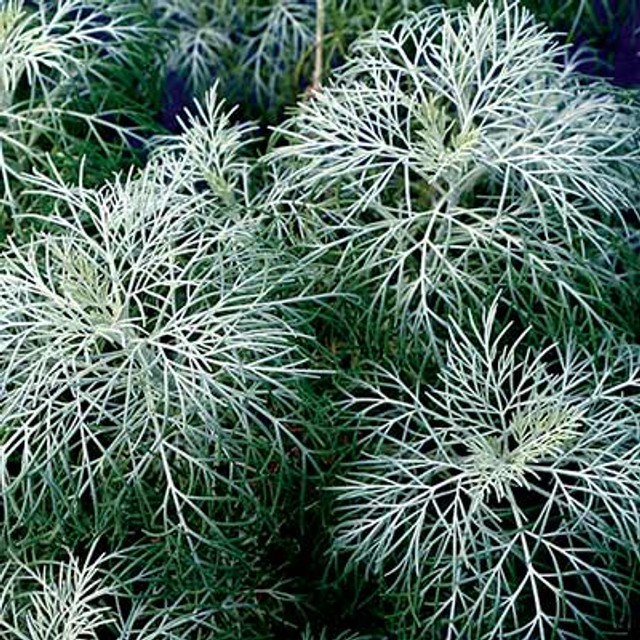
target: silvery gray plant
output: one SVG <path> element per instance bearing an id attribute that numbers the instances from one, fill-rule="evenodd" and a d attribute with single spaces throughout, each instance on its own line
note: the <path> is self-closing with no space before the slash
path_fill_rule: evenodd
<path id="1" fill-rule="evenodd" d="M 94 543 L 82 556 L 68 550 L 63 554 L 57 553 L 55 559 L 36 559 L 15 556 L 0 566 L 2 585 L 0 592 L 0 635 L 8 640 L 95 640 L 109 637 L 115 640 L 209 640 L 214 637 L 229 640 L 240 637 L 263 640 L 266 636 L 250 629 L 250 617 L 257 607 L 250 600 L 253 594 L 261 592 L 263 599 L 270 598 L 275 602 L 283 593 L 265 586 L 255 591 L 245 587 L 244 592 L 234 593 L 228 582 L 217 576 L 218 583 L 206 593 L 190 593 L 185 579 L 181 591 L 171 599 L 152 581 L 154 570 L 146 566 L 138 548 L 101 554 Z M 165 562 L 171 563 L 174 558 L 165 556 Z"/>
<path id="2" fill-rule="evenodd" d="M 456 639 L 566 639 L 603 638 L 626 627 L 639 557 L 637 541 L 640 524 L 640 362 L 638 348 L 606 346 L 595 356 L 571 343 L 525 348 L 525 334 L 514 335 L 513 326 L 499 324 L 495 302 L 477 323 L 470 314 L 465 328 L 451 322 L 445 363 L 434 384 L 412 379 L 391 365 L 364 367 L 345 405 L 362 448 L 361 458 L 347 465 L 336 492 L 335 550 L 346 555 L 350 568 L 363 568 L 368 576 L 377 578 L 395 606 L 394 624 L 399 636 Z"/>
<path id="3" fill-rule="evenodd" d="M 163 34 L 150 58 L 183 77 L 193 104 L 177 120 L 181 133 L 155 137 L 147 143 L 148 165 L 95 185 L 78 157 L 76 182 L 63 167 L 78 149 L 63 128 L 1 129 L 7 201 L 16 222 L 34 233 L 10 237 L 0 256 L 0 629 L 12 639 L 269 639 L 280 634 L 343 640 L 373 637 L 446 640 L 580 640 L 603 637 L 627 626 L 638 564 L 640 453 L 640 352 L 633 340 L 634 285 L 639 281 L 637 242 L 638 108 L 619 91 L 576 75 L 566 50 L 514 0 L 498 0 L 459 10 L 431 7 L 405 17 L 389 31 L 385 23 L 416 3 L 381 0 L 152 1 L 143 4 Z M 128 28 L 134 5 L 122 5 L 122 23 L 102 4 L 91 9 L 72 0 L 37 3 L 3 3 L 0 32 L 17 62 L 23 49 L 36 57 L 18 70 L 7 110 L 57 108 L 57 86 L 109 77 L 103 62 L 132 62 L 117 46 L 160 34 Z M 325 11 L 321 76 L 273 137 L 263 158 L 256 125 L 239 122 L 239 113 L 257 106 L 265 122 L 276 116 L 309 74 L 319 3 Z M 379 26 L 354 42 L 345 65 L 329 74 L 353 35 L 379 15 Z M 248 100 L 236 111 L 224 107 L 221 90 Z M 88 116 L 83 123 L 101 141 L 102 124 Z M 16 164 L 23 144 L 34 163 Z M 48 25 L 58 10 L 65 19 L 54 29 Z M 34 97 L 17 102 L 25 86 Z"/>
<path id="4" fill-rule="evenodd" d="M 135 103 L 118 93 L 116 78 L 134 74 L 133 65 L 144 59 L 138 46 L 147 36 L 147 30 L 133 4 L 126 2 L 83 2 L 76 0 L 45 1 L 3 0 L 0 4 L 0 150 L 1 202 L 12 212 L 20 211 L 16 201 L 23 172 L 36 167 L 43 169 L 44 152 L 49 150 L 60 166 L 70 164 L 70 154 L 77 172 L 78 155 L 91 149 L 86 143 L 93 141 L 97 150 L 104 154 L 103 165 L 110 153 L 141 139 L 131 123 L 136 122 Z M 120 120 L 126 107 L 129 120 L 126 125 Z"/>
<path id="5" fill-rule="evenodd" d="M 242 203 L 242 181 L 233 192 L 243 166 L 232 161 L 241 143 L 225 125 L 214 94 L 207 97 L 210 137 L 198 137 L 198 150 L 220 159 L 219 170 L 211 177 L 212 197 L 193 190 L 194 174 L 202 158 L 188 151 L 189 132 L 158 152 L 140 176 L 132 172 L 100 187 L 70 186 L 59 177 L 31 176 L 30 188 L 50 209 L 30 215 L 47 227 L 25 244 L 14 244 L 0 257 L 0 360 L 3 376 L 0 410 L 0 483 L 3 488 L 3 531 L 7 534 L 29 527 L 33 514 L 45 512 L 63 520 L 87 505 L 96 527 L 133 501 L 146 527 L 178 531 L 194 543 L 217 544 L 217 516 L 229 491 L 245 504 L 236 517 L 256 520 L 259 510 L 254 488 L 270 463 L 285 465 L 284 452 L 292 447 L 308 461 L 308 445 L 296 437 L 300 382 L 313 373 L 306 361 L 304 323 L 287 304 L 287 262 L 257 240 L 256 225 L 248 216 L 239 219 L 237 199 Z"/>
<path id="6" fill-rule="evenodd" d="M 334 259 L 336 290 L 367 292 L 367 315 L 375 341 L 384 331 L 435 344 L 449 316 L 457 317 L 467 306 L 478 308 L 500 289 L 504 305 L 511 306 L 525 323 L 542 323 L 546 333 L 579 321 L 595 332 L 624 322 L 609 302 L 610 291 L 619 287 L 618 299 L 634 297 L 614 267 L 617 248 L 628 242 L 624 211 L 633 211 L 638 196 L 638 108 L 618 97 L 611 87 L 578 77 L 563 47 L 517 3 L 506 0 L 458 10 L 432 7 L 399 22 L 392 30 L 374 30 L 353 43 L 348 61 L 311 99 L 301 102 L 291 119 L 278 128 L 270 159 L 278 168 L 283 202 L 299 202 L 301 210 L 312 205 L 318 217 L 325 218 L 313 238 L 310 259 Z"/>
<path id="7" fill-rule="evenodd" d="M 222 81 L 226 96 L 241 104 L 242 112 L 267 122 L 278 121 L 285 107 L 293 105 L 298 97 L 313 81 L 317 43 L 321 45 L 322 54 L 318 63 L 321 73 L 327 71 L 345 56 L 348 45 L 359 34 L 378 24 L 389 25 L 410 9 L 423 6 L 415 0 L 396 2 L 384 0 L 152 0 L 143 4 L 157 26 L 164 42 L 157 49 L 156 64 L 161 73 L 170 79 L 171 91 L 178 93 L 173 98 L 187 103 L 193 95 L 200 97 L 214 81 Z"/>

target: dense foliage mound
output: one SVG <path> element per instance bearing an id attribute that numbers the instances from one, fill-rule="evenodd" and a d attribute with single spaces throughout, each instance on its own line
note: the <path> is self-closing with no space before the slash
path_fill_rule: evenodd
<path id="1" fill-rule="evenodd" d="M 640 510 L 640 103 L 635 93 L 581 73 L 585 60 L 529 11 L 577 39 L 619 15 L 611 5 L 505 0 L 427 6 L 411 0 L 162 0 L 155 1 L 5 0 L 0 4 L 0 637 L 9 640 L 392 640 L 578 640 L 632 636 L 638 593 Z"/>

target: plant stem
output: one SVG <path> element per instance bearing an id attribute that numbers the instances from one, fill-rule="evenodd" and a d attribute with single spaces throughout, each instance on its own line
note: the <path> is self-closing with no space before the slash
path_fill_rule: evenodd
<path id="1" fill-rule="evenodd" d="M 324 0 L 316 0 L 316 23 L 315 46 L 315 51 L 314 66 L 310 93 L 312 94 L 320 90 L 322 81 L 323 63 L 323 45 L 325 21 L 325 11 Z"/>

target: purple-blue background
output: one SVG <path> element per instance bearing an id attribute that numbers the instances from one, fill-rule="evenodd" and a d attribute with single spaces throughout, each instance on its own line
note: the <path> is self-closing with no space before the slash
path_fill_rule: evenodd
<path id="1" fill-rule="evenodd" d="M 589 47 L 589 56 L 580 55 L 579 70 L 587 74 L 606 78 L 618 85 L 640 89 L 640 0 L 591 0 L 589 16 L 585 10 L 574 34 L 573 41 L 575 48 Z M 174 72 L 169 72 L 165 84 L 159 120 L 163 126 L 175 132 L 180 129 L 175 117 L 183 112 L 184 107 L 191 105 L 191 97 L 184 81 Z M 563 31 L 570 29 L 572 24 L 556 24 L 550 27 Z M 534 1 L 530 8 L 543 19 L 536 10 Z M 563 20 L 572 20 L 572 16 L 564 15 Z M 609 8 L 608 13 L 604 7 L 606 2 Z"/>
<path id="2" fill-rule="evenodd" d="M 583 19 L 578 26 L 576 37 L 576 44 L 590 44 L 597 59 L 591 62 L 586 62 L 580 67 L 584 72 L 607 77 L 617 85 L 640 88 L 640 0 L 607 0 L 612 14 L 608 16 L 603 6 L 603 0 L 593 0 L 592 6 L 599 20 L 599 24 Z"/>

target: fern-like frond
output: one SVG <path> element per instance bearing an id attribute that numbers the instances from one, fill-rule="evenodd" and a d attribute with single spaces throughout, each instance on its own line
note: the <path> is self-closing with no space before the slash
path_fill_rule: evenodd
<path id="1" fill-rule="evenodd" d="M 115 77 L 124 70 L 132 74 L 131 63 L 142 59 L 142 53 L 138 46 L 147 32 L 136 9 L 129 2 L 90 3 L 68 0 L 52 3 L 9 0 L 0 4 L 0 119 L 2 123 L 0 134 L 0 173 L 4 182 L 0 197 L 15 213 L 18 209 L 15 190 L 21 179 L 21 174 L 36 166 L 43 170 L 43 148 L 67 160 L 69 155 L 77 156 L 90 139 L 106 154 L 141 138 L 131 123 L 145 119 L 137 112 L 131 99 L 127 104 L 130 108 L 127 125 L 122 125 L 122 94 L 117 102 L 112 98 L 117 92 Z"/>
<path id="2" fill-rule="evenodd" d="M 379 367 L 367 387 L 356 387 L 348 404 L 354 413 L 353 428 L 363 434 L 364 458 L 351 464 L 342 486 L 338 487 L 336 548 L 347 552 L 352 564 L 364 566 L 395 594 L 398 612 L 408 611 L 407 628 L 431 630 L 429 637 L 464 638 L 604 638 L 611 629 L 622 630 L 628 618 L 633 567 L 638 561 L 636 540 L 640 517 L 637 492 L 640 470 L 638 361 L 629 348 L 617 353 L 603 349 L 598 362 L 575 346 L 551 346 L 534 351 L 523 347 L 524 336 L 497 326 L 495 303 L 479 324 L 469 321 L 467 330 L 452 324 L 445 366 L 434 385 L 406 384 L 401 373 Z"/>
<path id="3" fill-rule="evenodd" d="M 71 186 L 43 176 L 31 179 L 34 193 L 53 200 L 53 210 L 42 216 L 42 222 L 54 227 L 23 246 L 14 246 L 2 258 L 0 270 L 0 355 L 4 393 L 0 407 L 0 452 L 6 528 L 29 522 L 30 513 L 47 504 L 62 505 L 51 513 L 72 513 L 88 499 L 95 519 L 114 511 L 127 496 L 137 495 L 145 518 L 215 545 L 216 509 L 231 488 L 251 504 L 254 488 L 242 480 L 243 471 L 260 474 L 272 460 L 293 446 L 307 459 L 307 445 L 299 441 L 291 427 L 298 401 L 299 381 L 311 373 L 301 349 L 306 339 L 275 286 L 284 280 L 285 265 L 256 242 L 253 223 L 203 224 L 202 198 L 168 180 L 154 164 L 139 177 L 130 175 L 96 190 Z"/>
<path id="4" fill-rule="evenodd" d="M 249 159 L 242 154 L 246 147 L 254 142 L 252 135 L 255 127 L 248 123 L 233 124 L 232 119 L 235 109 L 225 110 L 224 101 L 219 96 L 220 88 L 217 82 L 206 92 L 202 101 L 196 99 L 193 111 L 186 109 L 184 117 L 177 117 L 182 131 L 177 135 L 154 138 L 150 162 L 158 164 L 157 170 L 163 170 L 170 180 L 187 188 L 194 195 L 199 193 L 204 197 L 227 206 L 226 215 L 230 215 L 234 204 L 248 205 Z"/>
<path id="5" fill-rule="evenodd" d="M 502 288 L 520 310 L 541 307 L 543 316 L 558 318 L 558 303 L 583 309 L 590 322 L 602 325 L 609 309 L 602 292 L 614 276 L 608 258 L 620 235 L 611 228 L 626 226 L 619 212 L 634 206 L 637 192 L 638 148 L 635 110 L 597 85 L 587 86 L 558 61 L 564 49 L 517 3 L 504 1 L 455 11 L 434 7 L 406 19 L 389 31 L 375 30 L 353 44 L 350 60 L 314 99 L 303 102 L 291 120 L 277 129 L 284 142 L 269 155 L 289 183 L 285 199 L 311 203 L 331 213 L 325 224 L 334 240 L 321 239 L 316 256 L 338 252 L 344 283 L 368 281 L 375 300 L 370 313 L 374 333 L 386 324 L 401 326 L 405 335 L 426 335 L 431 340 L 448 316 Z M 529 313 L 526 321 L 535 321 L 537 313 Z"/>

